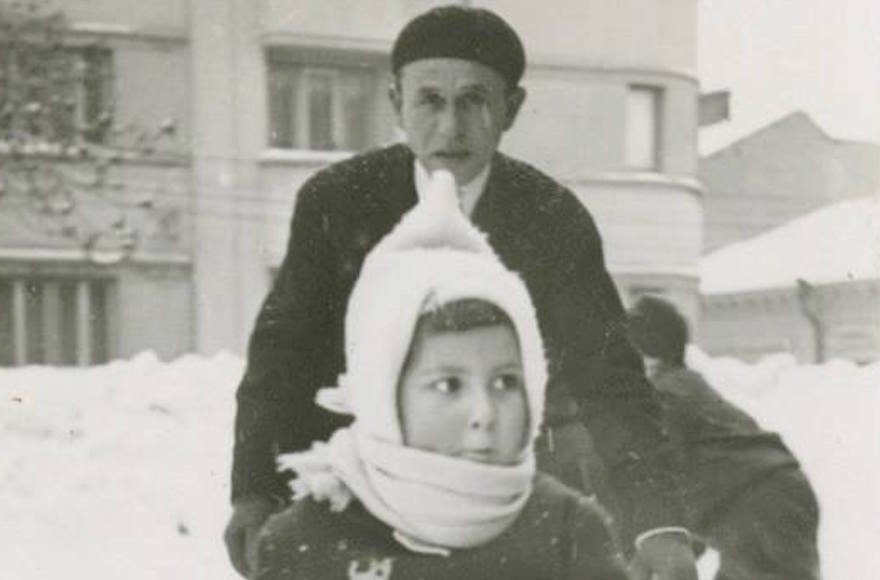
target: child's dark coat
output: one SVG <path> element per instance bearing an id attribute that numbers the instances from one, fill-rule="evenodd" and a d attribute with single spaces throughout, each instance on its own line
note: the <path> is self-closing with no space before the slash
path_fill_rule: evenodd
<path id="1" fill-rule="evenodd" d="M 485 545 L 476 548 L 453 551 L 450 556 L 421 554 L 408 550 L 394 539 L 389 528 L 356 504 L 339 513 L 331 512 L 327 504 L 307 499 L 299 501 L 269 520 L 261 535 L 258 580 L 343 580 L 348 579 L 467 580 L 503 578 L 509 580 L 627 580 L 619 553 L 607 527 L 607 517 L 594 501 L 587 499 L 547 476 L 538 474 L 533 493 L 516 522 L 499 537 Z"/>

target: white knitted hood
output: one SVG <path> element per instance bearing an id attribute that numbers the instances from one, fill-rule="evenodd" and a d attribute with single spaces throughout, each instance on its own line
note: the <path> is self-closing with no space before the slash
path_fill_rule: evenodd
<path id="1" fill-rule="evenodd" d="M 525 285 L 519 276 L 503 265 L 484 236 L 460 211 L 453 177 L 448 171 L 434 171 L 430 185 L 423 198 L 367 256 L 349 301 L 345 322 L 346 374 L 340 378 L 340 387 L 344 388 L 348 411 L 355 415 L 362 430 L 388 442 L 403 443 L 398 419 L 396 389 L 419 315 L 437 306 L 461 299 L 483 299 L 502 309 L 512 320 L 519 340 L 529 409 L 531 437 L 527 449 L 538 433 L 543 412 L 547 371 L 543 345 L 533 305 Z"/>
<path id="2" fill-rule="evenodd" d="M 345 323 L 347 373 L 340 377 L 338 388 L 322 389 L 318 394 L 319 405 L 356 416 L 352 426 L 338 430 L 326 443 L 316 443 L 311 450 L 279 457 L 280 468 L 294 470 L 299 477 L 290 484 L 296 498 L 307 496 L 329 501 L 333 509 L 343 509 L 354 496 L 373 514 L 393 528 L 395 537 L 408 548 L 431 553 L 476 546 L 494 538 L 515 521 L 530 495 L 535 466 L 532 442 L 539 433 L 547 374 L 543 347 L 531 299 L 521 279 L 502 265 L 485 238 L 460 212 L 452 174 L 435 171 L 430 187 L 421 200 L 367 256 L 350 298 Z M 502 309 L 513 322 L 520 346 L 531 433 L 516 465 L 489 465 L 405 446 L 397 406 L 397 388 L 419 315 L 433 307 L 463 299 L 483 299 Z"/>

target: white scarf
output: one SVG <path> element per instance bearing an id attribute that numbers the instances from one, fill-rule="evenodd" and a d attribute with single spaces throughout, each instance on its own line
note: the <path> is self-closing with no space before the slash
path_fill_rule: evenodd
<path id="1" fill-rule="evenodd" d="M 351 427 L 337 430 L 326 443 L 315 443 L 310 451 L 281 455 L 278 460 L 281 468 L 295 471 L 299 477 L 290 483 L 296 500 L 309 495 L 318 500 L 329 500 L 332 509 L 339 511 L 345 508 L 353 495 L 362 502 L 367 510 L 395 530 L 395 537 L 408 548 L 426 553 L 445 553 L 444 548 L 469 548 L 483 544 L 497 537 L 516 519 L 530 495 L 535 467 L 533 455 L 529 453 L 521 464 L 501 466 L 464 460 L 380 440 L 358 432 L 357 423 Z"/>

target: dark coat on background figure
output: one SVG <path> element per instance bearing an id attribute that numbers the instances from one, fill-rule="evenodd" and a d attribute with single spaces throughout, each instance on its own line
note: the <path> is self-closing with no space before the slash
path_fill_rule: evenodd
<path id="1" fill-rule="evenodd" d="M 637 533 L 658 527 L 683 525 L 667 463 L 657 395 L 644 377 L 640 357 L 629 347 L 622 324 L 624 310 L 605 266 L 600 236 L 589 213 L 571 192 L 525 163 L 495 153 L 486 186 L 471 219 L 485 234 L 505 265 L 521 274 L 534 300 L 550 363 L 546 423 L 551 428 L 580 420 L 588 427 L 623 510 L 616 523 L 627 548 Z M 344 368 L 343 327 L 346 304 L 365 255 L 416 202 L 413 153 L 403 144 L 361 154 L 316 173 L 299 191 L 286 256 L 260 312 L 250 342 L 246 372 L 238 391 L 232 490 L 233 499 L 250 495 L 287 498 L 285 479 L 274 469 L 277 452 L 308 448 L 313 441 L 324 439 L 345 422 L 312 403 L 317 388 L 334 384 Z"/>
<path id="2" fill-rule="evenodd" d="M 720 568 L 715 580 L 817 580 L 819 563 L 817 545 L 819 510 L 814 492 L 796 459 L 777 433 L 762 429 L 752 417 L 725 399 L 710 386 L 700 374 L 680 365 L 661 365 L 652 380 L 661 393 L 666 427 L 680 456 L 676 474 L 690 529 L 699 540 L 720 552 Z"/>

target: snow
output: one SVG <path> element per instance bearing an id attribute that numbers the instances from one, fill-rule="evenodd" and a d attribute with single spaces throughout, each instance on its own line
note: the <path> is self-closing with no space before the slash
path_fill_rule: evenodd
<path id="1" fill-rule="evenodd" d="M 876 196 L 840 202 L 815 211 L 753 238 L 724 247 L 704 257 L 700 264 L 700 291 L 704 294 L 718 294 L 777 288 L 795 287 L 797 278 L 805 279 L 810 285 L 880 278 L 880 205 Z"/>
<path id="2" fill-rule="evenodd" d="M 228 482 L 235 386 L 242 372 L 242 360 L 225 354 L 210 359 L 188 356 L 166 365 L 149 352 L 128 360 L 86 369 L 25 368 L 0 370 L 0 544 L 0 577 L 19 580 L 124 578 L 129 579 L 237 579 L 226 561 L 220 535 L 228 513 Z"/>
<path id="3" fill-rule="evenodd" d="M 163 363 L 150 352 L 130 359 L 87 369 L 32 367 L 0 370 L 0 557 L 2 577 L 19 580 L 172 579 L 237 579 L 226 559 L 220 535 L 229 513 L 227 498 L 235 388 L 244 366 L 240 358 L 224 353 L 211 358 L 189 356 Z M 693 349 L 689 360 L 729 398 L 749 411 L 765 426 L 779 431 L 799 456 L 818 493 L 822 507 L 821 549 L 826 580 L 878 579 L 880 529 L 880 364 L 862 368 L 836 360 L 822 366 L 799 366 L 787 355 L 772 356 L 753 366 L 731 359 L 713 359 Z"/>

